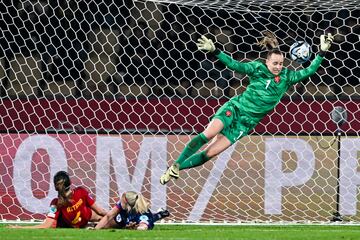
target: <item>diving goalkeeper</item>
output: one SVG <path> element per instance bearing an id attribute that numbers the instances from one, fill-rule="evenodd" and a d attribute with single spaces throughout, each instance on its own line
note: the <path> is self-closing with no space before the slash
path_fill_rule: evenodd
<path id="1" fill-rule="evenodd" d="M 311 62 L 310 66 L 299 71 L 293 71 L 283 67 L 284 57 L 283 53 L 278 49 L 279 45 L 275 36 L 270 32 L 265 32 L 264 37 L 258 44 L 268 50 L 267 56 L 265 62 L 255 61 L 244 63 L 235 60 L 225 53 L 216 48 L 212 40 L 202 36 L 198 41 L 197 45 L 199 50 L 203 50 L 215 55 L 225 66 L 239 73 L 247 74 L 249 79 L 249 84 L 244 92 L 240 95 L 233 97 L 221 107 L 217 111 L 204 131 L 195 137 L 187 144 L 177 160 L 167 170 L 160 178 L 160 184 L 166 184 L 172 178 L 176 179 L 179 178 L 179 171 L 183 169 L 187 169 L 202 165 L 209 160 L 224 151 L 238 140 L 247 135 L 268 113 L 274 109 L 288 89 L 293 85 L 308 78 L 316 72 L 324 58 L 325 53 L 329 50 L 334 37 L 330 34 L 320 36 L 320 50 L 315 59 Z M 197 153 L 200 148 L 211 140 L 212 141 L 205 150 Z"/>

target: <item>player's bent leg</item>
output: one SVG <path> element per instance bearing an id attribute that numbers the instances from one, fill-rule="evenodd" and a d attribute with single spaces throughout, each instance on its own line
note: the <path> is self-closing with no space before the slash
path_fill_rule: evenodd
<path id="1" fill-rule="evenodd" d="M 197 153 L 195 157 L 194 154 L 198 150 L 211 139 L 215 137 L 224 127 L 223 123 L 220 119 L 214 118 L 207 127 L 204 132 L 193 138 L 187 145 L 175 163 L 167 169 L 167 171 L 162 175 L 159 182 L 163 185 L 170 181 L 173 178 L 177 179 L 180 175 L 179 173 L 180 169 L 190 168 L 193 166 L 197 166 L 202 164 L 204 160 L 203 156 L 198 154 Z M 191 158 L 196 158 L 189 161 L 187 160 Z M 205 162 L 209 159 L 205 158 Z"/>
<path id="2" fill-rule="evenodd" d="M 163 208 L 159 208 L 157 211 L 157 213 L 153 214 L 153 218 L 154 222 L 155 222 L 162 219 L 167 217 L 170 216 L 170 212 L 168 210 Z"/>
<path id="3" fill-rule="evenodd" d="M 218 134 L 215 139 L 211 142 L 205 150 L 207 157 L 212 158 L 216 156 L 227 149 L 227 148 L 231 146 L 232 144 L 228 138 L 221 134 Z"/>
<path id="4" fill-rule="evenodd" d="M 180 155 L 176 161 L 176 163 L 180 165 L 181 163 L 198 151 L 202 146 L 208 142 L 208 140 L 204 134 L 202 133 L 200 133 L 200 134 L 191 139 L 186 145 L 184 149 L 182 151 Z"/>
<path id="5" fill-rule="evenodd" d="M 210 121 L 210 122 L 206 128 L 203 132 L 204 136 L 209 140 L 213 139 L 216 136 L 223 130 L 224 126 L 224 124 L 220 119 L 214 118 L 214 119 Z"/>
<path id="6" fill-rule="evenodd" d="M 205 151 L 203 151 L 198 153 L 197 153 L 187 159 L 180 165 L 180 170 L 185 169 L 187 169 L 199 166 L 203 164 L 209 160 L 211 159 L 207 156 Z"/>
<path id="7" fill-rule="evenodd" d="M 166 218 L 166 217 L 170 216 L 170 212 L 166 209 L 162 208 L 158 210 L 158 214 L 160 214 L 161 218 L 160 219 Z"/>
<path id="8" fill-rule="evenodd" d="M 219 134 L 207 148 L 203 151 L 199 153 L 197 153 L 187 159 L 180 166 L 180 170 L 185 169 L 187 169 L 195 167 L 202 165 L 208 161 L 212 158 L 220 153 L 226 149 L 231 145 L 231 143 L 226 137 L 221 134 Z"/>

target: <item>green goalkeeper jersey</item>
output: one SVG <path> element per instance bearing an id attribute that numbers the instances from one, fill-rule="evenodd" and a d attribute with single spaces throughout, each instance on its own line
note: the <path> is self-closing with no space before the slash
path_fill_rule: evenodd
<path id="1" fill-rule="evenodd" d="M 233 97 L 230 101 L 239 108 L 242 113 L 259 121 L 270 111 L 273 110 L 278 103 L 289 88 L 291 86 L 307 78 L 315 73 L 320 66 L 320 65 L 324 57 L 317 55 L 310 65 L 310 66 L 299 71 L 295 71 L 283 68 L 279 75 L 272 74 L 264 63 L 260 61 L 255 61 L 244 63 L 235 60 L 223 52 L 221 52 L 215 56 L 229 68 L 239 73 L 247 74 L 249 78 L 249 84 L 244 92 L 240 95 Z"/>

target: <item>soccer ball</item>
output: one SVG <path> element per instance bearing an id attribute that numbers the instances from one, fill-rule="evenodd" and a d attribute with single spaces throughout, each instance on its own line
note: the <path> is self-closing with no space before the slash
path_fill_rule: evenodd
<path id="1" fill-rule="evenodd" d="M 292 60 L 297 62 L 301 64 L 306 62 L 310 59 L 312 51 L 311 52 L 311 47 L 307 42 L 303 41 L 297 41 L 293 43 L 290 48 L 290 56 Z"/>
<path id="2" fill-rule="evenodd" d="M 331 118 L 333 122 L 339 126 L 340 126 L 347 122 L 347 118 L 348 118 L 347 114 L 347 110 L 344 108 L 340 106 L 336 106 L 331 112 Z"/>

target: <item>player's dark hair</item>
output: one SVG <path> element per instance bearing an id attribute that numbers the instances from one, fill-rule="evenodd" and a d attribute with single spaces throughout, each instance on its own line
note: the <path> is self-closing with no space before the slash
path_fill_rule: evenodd
<path id="1" fill-rule="evenodd" d="M 70 199 L 69 199 L 71 191 L 70 189 L 71 181 L 69 176 L 67 172 L 63 171 L 60 171 L 56 173 L 53 180 L 54 180 L 54 183 L 55 189 L 58 193 L 58 206 L 62 206 L 67 204 L 68 202 L 69 204 Z"/>

